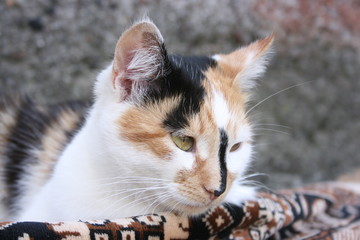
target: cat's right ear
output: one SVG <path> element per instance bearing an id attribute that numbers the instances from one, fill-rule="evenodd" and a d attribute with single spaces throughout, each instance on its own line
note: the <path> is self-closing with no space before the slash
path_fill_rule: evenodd
<path id="1" fill-rule="evenodd" d="M 123 33 L 117 43 L 113 62 L 112 73 L 112 82 L 114 90 L 118 93 L 121 101 L 127 100 L 132 101 L 136 101 L 150 90 L 156 89 L 157 85 L 156 80 L 166 73 L 168 61 L 167 53 L 165 47 L 163 38 L 160 32 L 153 22 L 147 19 L 135 24 Z"/>

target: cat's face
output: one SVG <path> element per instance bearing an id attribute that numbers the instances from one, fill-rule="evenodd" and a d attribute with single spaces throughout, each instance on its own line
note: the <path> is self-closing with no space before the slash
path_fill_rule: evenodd
<path id="1" fill-rule="evenodd" d="M 252 80 L 264 71 L 265 55 L 272 41 L 272 37 L 261 40 L 227 55 L 217 55 L 213 57 L 191 57 L 169 56 L 164 46 L 162 36 L 153 23 L 146 21 L 135 25 L 124 33 L 117 44 L 113 66 L 100 76 L 96 92 L 98 105 L 111 101 L 113 112 L 106 120 L 115 126 L 106 133 L 111 149 L 112 157 L 118 160 L 124 172 L 119 173 L 143 180 L 140 186 L 149 187 L 149 191 L 141 194 L 143 198 L 149 200 L 149 204 L 156 199 L 156 206 L 163 210 L 171 210 L 187 214 L 197 214 L 223 201 L 243 175 L 251 159 L 252 143 L 251 127 L 246 112 L 246 105 L 250 88 L 254 85 Z"/>

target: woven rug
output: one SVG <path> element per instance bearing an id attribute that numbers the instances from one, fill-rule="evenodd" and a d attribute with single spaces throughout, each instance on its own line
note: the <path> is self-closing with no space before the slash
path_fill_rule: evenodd
<path id="1" fill-rule="evenodd" d="M 247 201 L 238 206 L 226 204 L 211 209 L 206 213 L 200 216 L 191 218 L 177 216 L 173 214 L 156 214 L 118 219 L 111 219 L 92 221 L 64 222 L 53 223 L 39 222 L 0 222 L 0 239 L 142 239 L 270 239 L 360 239 L 360 185 L 357 186 L 357 193 L 339 183 L 325 183 L 310 186 L 299 189 L 294 189 L 279 191 L 275 193 L 258 193 L 258 201 Z"/>

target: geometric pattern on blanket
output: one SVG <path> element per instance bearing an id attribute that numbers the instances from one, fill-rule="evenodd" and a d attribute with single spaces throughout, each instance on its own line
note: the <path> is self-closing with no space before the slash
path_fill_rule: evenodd
<path id="1" fill-rule="evenodd" d="M 246 201 L 239 206 L 224 204 L 211 209 L 203 215 L 189 218 L 172 214 L 155 214 L 126 218 L 106 220 L 50 223 L 42 222 L 0 222 L 0 239 L 110 239 L 249 239 L 360 239 L 360 195 L 338 184 L 327 183 L 309 186 L 304 188 L 284 190 L 273 193 L 259 193 L 256 201 Z"/>

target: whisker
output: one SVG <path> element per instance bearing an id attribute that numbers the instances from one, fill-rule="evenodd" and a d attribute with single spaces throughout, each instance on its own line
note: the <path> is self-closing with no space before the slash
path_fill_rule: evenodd
<path id="1" fill-rule="evenodd" d="M 152 193 L 154 194 L 150 194 L 140 198 L 141 197 L 139 197 L 133 201 L 127 204 L 122 206 L 122 207 L 126 207 L 130 206 L 133 207 L 138 205 L 144 202 L 145 202 L 150 199 L 150 200 L 155 198 L 158 197 L 159 193 Z M 145 193 L 143 192 L 139 194 Z"/>
<path id="2" fill-rule="evenodd" d="M 165 202 L 174 197 L 173 194 L 169 193 L 165 194 L 167 195 L 164 195 L 161 197 L 157 199 L 156 198 L 152 205 L 157 202 L 157 203 L 158 204 L 154 205 L 153 210 L 154 212 L 156 209 L 160 204 Z"/>
<path id="3" fill-rule="evenodd" d="M 253 144 L 255 147 L 266 146 L 276 146 L 276 144 L 274 143 L 260 143 L 256 142 Z M 260 136 L 259 134 L 258 136 Z"/>
<path id="4" fill-rule="evenodd" d="M 158 180 L 166 182 L 171 182 L 171 180 L 164 179 L 151 177 L 139 176 L 115 176 L 117 177 L 103 178 L 97 179 L 101 181 L 104 180 L 111 180 L 124 179 L 128 180 L 126 179 L 146 180 Z"/>
<path id="5" fill-rule="evenodd" d="M 168 199 L 169 199 L 169 193 L 167 192 L 162 192 L 164 193 L 159 193 L 156 198 L 154 198 L 151 204 L 146 208 L 146 212 L 155 212 L 155 211 L 158 206 L 159 205 Z M 153 204 L 157 203 L 159 204 L 155 205 Z M 149 210 L 152 208 L 154 210 Z"/>
<path id="6" fill-rule="evenodd" d="M 164 183 L 166 182 L 156 181 L 148 181 L 132 180 L 133 181 L 127 180 L 123 180 L 125 181 L 118 181 L 107 183 L 98 183 L 98 186 L 108 186 L 112 185 L 129 184 L 137 184 L 135 183 L 142 184 L 159 184 Z"/>
<path id="7" fill-rule="evenodd" d="M 249 116 L 247 115 L 254 109 L 269 99 L 279 94 L 289 90 L 293 88 L 301 86 L 307 84 L 311 82 L 314 82 L 312 81 L 305 81 L 307 82 L 300 83 L 286 88 L 274 93 L 267 97 L 262 100 L 253 106 L 248 110 L 246 111 L 245 116 Z"/>
<path id="8" fill-rule="evenodd" d="M 258 133 L 256 134 L 252 134 L 252 137 L 256 137 L 269 136 L 274 136 L 274 133 L 260 133 L 262 134 Z M 280 134 L 282 133 L 277 133 Z"/>
<path id="9" fill-rule="evenodd" d="M 121 206 L 122 208 L 129 207 L 134 207 L 139 205 L 140 204 L 145 203 L 145 202 L 150 200 L 153 199 L 156 201 L 158 198 L 159 194 L 162 194 L 160 193 L 156 193 L 140 198 L 138 198 L 131 202 L 127 204 Z M 149 210 L 145 209 L 145 213 L 146 212 Z"/>
<path id="10" fill-rule="evenodd" d="M 268 174 L 264 173 L 254 173 L 246 175 L 241 178 L 239 178 L 240 181 L 245 180 L 249 178 L 261 176 L 268 176 Z"/>
<path id="11" fill-rule="evenodd" d="M 130 193 L 135 191 L 135 193 L 133 193 L 117 200 L 118 201 L 124 200 L 125 199 L 131 196 L 135 195 L 144 191 L 149 191 L 161 189 L 165 189 L 168 187 L 166 186 L 161 186 L 157 187 L 150 187 L 134 188 L 118 190 L 112 190 L 101 192 L 98 193 L 105 193 L 103 194 L 110 193 L 114 193 L 101 199 L 102 200 L 104 200 L 121 195 L 125 193 Z"/>
<path id="12" fill-rule="evenodd" d="M 289 135 L 291 134 L 287 132 L 274 129 L 262 128 L 256 128 L 252 130 L 255 131 L 269 131 L 273 132 L 278 133 Z"/>
<path id="13" fill-rule="evenodd" d="M 246 181 L 241 181 L 240 184 L 249 186 L 253 186 L 257 188 L 259 190 L 265 189 L 266 190 L 270 192 L 272 192 L 274 191 L 261 182 L 254 180 L 244 180 Z"/>
<path id="14" fill-rule="evenodd" d="M 118 199 L 111 204 L 106 208 L 105 207 L 104 212 L 106 212 L 106 210 L 114 208 L 114 207 L 122 201 L 136 195 L 140 195 L 145 192 L 147 191 L 156 190 L 153 188 L 147 188 L 141 191 L 137 191 L 134 193 L 130 194 Z M 133 204 L 135 202 L 142 201 L 141 198 L 138 198 L 124 205 L 123 204 L 117 209 L 124 209 L 129 205 Z M 159 189 L 158 187 L 157 189 Z"/>
<path id="15" fill-rule="evenodd" d="M 276 124 L 253 124 L 250 126 L 254 127 L 259 126 L 271 126 L 276 127 L 290 129 L 288 130 L 294 129 L 288 126 Z"/>
<path id="16" fill-rule="evenodd" d="M 180 203 L 181 202 L 176 202 L 178 203 L 174 204 L 172 208 L 171 209 L 171 210 L 166 211 L 169 213 L 173 213 L 174 211 Z"/>

